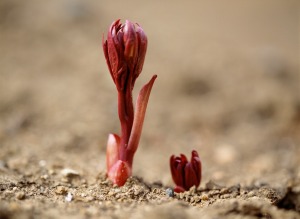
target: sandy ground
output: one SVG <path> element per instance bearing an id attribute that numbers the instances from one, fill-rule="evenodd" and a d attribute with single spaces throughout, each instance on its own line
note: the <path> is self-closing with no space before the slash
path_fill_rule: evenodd
<path id="1" fill-rule="evenodd" d="M 232 1 L 191 1 L 184 4 L 180 1 L 129 1 L 101 1 L 59 0 L 47 1 L 29 0 L 25 1 L 0 0 L 0 218 L 201 218 L 300 218 L 300 106 L 299 41 L 300 5 L 298 0 Z M 150 98 L 140 146 L 135 156 L 133 176 L 124 187 L 118 188 L 105 179 L 105 149 L 108 133 L 119 133 L 116 91 L 107 69 L 101 46 L 101 37 L 116 18 L 128 19 L 138 22 L 148 35 L 149 43 L 144 70 L 136 84 L 135 93 L 155 74 L 159 75 Z M 203 166 L 203 177 L 200 187 L 171 197 L 166 196 L 166 189 L 174 187 L 170 173 L 168 160 L 171 155 L 182 153 L 189 155 L 193 148 L 199 152 Z"/>

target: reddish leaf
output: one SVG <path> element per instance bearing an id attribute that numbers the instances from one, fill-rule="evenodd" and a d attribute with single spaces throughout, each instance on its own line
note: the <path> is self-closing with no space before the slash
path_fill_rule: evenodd
<path id="1" fill-rule="evenodd" d="M 120 137 L 118 135 L 114 134 L 109 134 L 107 145 L 106 157 L 107 169 L 108 170 L 110 170 L 112 166 L 116 163 L 119 158 L 119 149 Z"/>
<path id="2" fill-rule="evenodd" d="M 157 75 L 154 75 L 150 81 L 145 85 L 144 86 L 139 93 L 137 100 L 136 105 L 133 124 L 131 134 L 129 141 L 127 150 L 129 157 L 129 162 L 132 162 L 133 156 L 133 155 L 137 149 L 139 142 L 142 130 L 144 120 L 147 106 L 151 90 L 155 80 L 157 77 Z"/>

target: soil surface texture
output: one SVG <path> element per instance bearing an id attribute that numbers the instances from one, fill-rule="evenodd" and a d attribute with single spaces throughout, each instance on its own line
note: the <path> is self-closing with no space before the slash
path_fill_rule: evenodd
<path id="1" fill-rule="evenodd" d="M 50 1 L 28 0 L 0 0 L 0 219 L 63 218 L 130 218 L 203 219 L 226 218 L 269 219 L 300 218 L 300 81 L 299 62 L 300 4 L 298 0 L 208 1 L 132 1 L 54 0 Z M 140 23 L 148 37 L 148 48 L 143 72 L 137 80 L 134 91 L 134 101 L 139 90 L 154 74 L 158 75 L 150 96 L 140 144 L 134 159 L 133 174 L 123 187 L 117 187 L 106 179 L 106 142 L 109 133 L 120 133 L 117 105 L 117 92 L 106 65 L 101 45 L 102 35 L 106 33 L 111 23 L 118 18 Z M 168 161 L 171 155 L 185 154 L 189 157 L 193 149 L 198 150 L 202 163 L 202 181 L 199 188 L 194 187 L 183 193 L 175 193 Z"/>

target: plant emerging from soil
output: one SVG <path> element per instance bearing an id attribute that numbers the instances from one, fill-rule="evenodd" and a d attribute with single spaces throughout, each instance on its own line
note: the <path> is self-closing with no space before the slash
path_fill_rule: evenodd
<path id="1" fill-rule="evenodd" d="M 176 156 L 172 155 L 170 158 L 170 167 L 173 180 L 175 182 L 176 186 L 174 190 L 176 192 L 183 192 L 189 190 L 193 185 L 197 188 L 200 184 L 201 180 L 201 169 L 202 167 L 200 159 L 198 154 L 197 151 L 193 150 L 191 154 L 191 158 L 190 162 L 189 162 L 184 154 L 180 154 L 180 156 Z"/>
<path id="2" fill-rule="evenodd" d="M 140 91 L 137 98 L 135 110 L 133 106 L 132 92 L 135 82 L 142 70 L 147 48 L 147 38 L 142 28 L 138 25 L 126 20 L 125 24 L 121 24 L 120 20 L 116 20 L 110 27 L 106 40 L 102 40 L 103 49 L 109 71 L 117 89 L 118 95 L 118 113 L 121 125 L 121 135 L 113 134 L 109 134 L 107 145 L 107 152 L 106 156 L 107 162 L 107 176 L 115 184 L 119 186 L 124 185 L 128 177 L 132 175 L 132 170 L 133 158 L 138 146 L 142 130 L 147 104 L 153 84 L 157 76 L 155 74 L 152 78 Z"/>

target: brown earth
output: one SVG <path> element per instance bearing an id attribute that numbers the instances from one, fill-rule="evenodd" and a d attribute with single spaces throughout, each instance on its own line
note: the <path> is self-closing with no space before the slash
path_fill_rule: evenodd
<path id="1" fill-rule="evenodd" d="M 180 1 L 129 1 L 101 1 L 59 0 L 47 1 L 29 0 L 25 1 L 1 0 L 0 6 L 0 218 L 215 218 L 300 218 L 300 126 L 299 21 L 299 0 L 234 1 L 191 1 L 184 3 Z M 149 45 L 143 73 L 137 81 L 135 93 L 155 74 L 159 75 L 150 98 L 140 145 L 134 160 L 134 176 L 120 189 L 105 179 L 105 151 L 107 135 L 111 132 L 119 133 L 119 123 L 117 115 L 116 91 L 107 69 L 101 47 L 101 36 L 116 18 L 128 19 L 138 22 L 148 35 Z M 169 155 L 183 153 L 189 155 L 193 148 L 199 152 L 203 166 L 203 178 L 200 187 L 171 197 L 166 196 L 166 189 L 174 187 L 168 165 Z"/>

